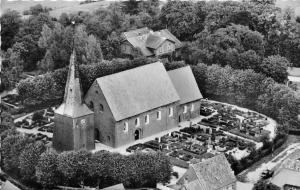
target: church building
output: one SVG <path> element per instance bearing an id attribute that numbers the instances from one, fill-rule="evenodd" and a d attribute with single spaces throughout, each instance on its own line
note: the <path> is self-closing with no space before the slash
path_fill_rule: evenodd
<path id="1" fill-rule="evenodd" d="M 188 66 L 167 72 L 164 66 L 160 61 L 117 73 L 98 78 L 93 83 L 83 98 L 80 88 L 80 82 L 77 67 L 75 60 L 75 52 L 71 57 L 70 65 L 63 104 L 55 111 L 55 125 L 53 141 L 54 148 L 57 150 L 77 150 L 81 148 L 93 149 L 95 140 L 112 147 L 116 148 L 133 142 L 136 140 L 147 137 L 172 128 L 178 127 L 178 123 L 196 117 L 200 114 L 200 102 L 203 97 L 200 92 L 190 67 Z"/>

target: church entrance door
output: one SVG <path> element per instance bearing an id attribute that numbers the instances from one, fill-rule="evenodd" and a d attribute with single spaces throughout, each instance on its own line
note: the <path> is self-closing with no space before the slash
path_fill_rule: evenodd
<path id="1" fill-rule="evenodd" d="M 95 140 L 100 141 L 100 133 L 98 129 L 96 127 L 94 133 L 95 133 L 94 136 L 95 136 Z"/>
<path id="2" fill-rule="evenodd" d="M 138 128 L 136 131 L 135 129 L 134 138 L 136 140 L 140 139 L 140 130 Z"/>

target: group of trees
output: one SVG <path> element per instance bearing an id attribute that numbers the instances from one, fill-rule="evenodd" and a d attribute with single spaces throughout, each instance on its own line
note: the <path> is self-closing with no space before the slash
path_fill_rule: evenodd
<path id="1" fill-rule="evenodd" d="M 2 142 L 1 152 L 3 160 L 3 167 L 5 171 L 16 177 L 20 177 L 23 182 L 37 187 L 41 186 L 46 189 L 50 189 L 55 186 L 62 185 L 77 187 L 81 187 L 86 185 L 91 186 L 105 187 L 119 183 L 123 183 L 127 187 L 137 188 L 138 187 L 155 187 L 157 183 L 168 183 L 172 174 L 172 168 L 169 159 L 161 153 L 137 153 L 127 156 L 116 153 L 112 153 L 105 151 L 101 151 L 94 153 L 89 152 L 85 150 L 58 153 L 51 151 L 46 151 L 46 146 L 44 141 L 36 141 L 33 137 L 26 135 L 22 135 L 13 128 L 5 131 L 1 134 Z"/>

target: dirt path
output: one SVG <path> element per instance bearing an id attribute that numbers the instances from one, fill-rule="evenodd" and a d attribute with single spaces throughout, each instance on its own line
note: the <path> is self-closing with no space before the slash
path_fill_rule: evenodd
<path id="1" fill-rule="evenodd" d="M 255 181 L 255 171 L 258 172 L 256 173 L 261 172 L 261 168 L 268 167 L 268 166 L 272 167 L 272 165 L 276 165 L 283 160 L 291 153 L 299 148 L 300 148 L 300 136 L 289 135 L 287 140 L 281 147 L 277 149 L 271 154 L 265 157 L 264 157 L 249 168 L 245 170 L 238 175 L 238 179 L 242 181 Z M 247 179 L 249 172 L 251 177 L 253 177 L 252 180 Z"/>

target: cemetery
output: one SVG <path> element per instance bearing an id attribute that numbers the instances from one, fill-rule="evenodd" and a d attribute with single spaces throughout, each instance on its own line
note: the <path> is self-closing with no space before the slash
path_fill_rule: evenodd
<path id="1" fill-rule="evenodd" d="M 224 153 L 232 155 L 235 159 L 240 160 L 248 155 L 253 151 L 260 147 L 255 146 L 260 143 L 270 135 L 270 131 L 264 129 L 264 127 L 270 124 L 267 117 L 252 111 L 230 105 L 217 102 L 211 102 L 205 101 L 202 105 L 200 112 L 202 117 L 201 121 L 188 127 L 180 129 L 179 131 L 174 131 L 168 134 L 143 143 L 136 144 L 127 148 L 126 151 L 130 153 L 147 150 L 157 151 L 161 151 L 170 158 L 172 164 L 184 168 L 188 168 L 189 164 L 198 162 L 211 157 L 220 153 Z"/>

